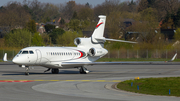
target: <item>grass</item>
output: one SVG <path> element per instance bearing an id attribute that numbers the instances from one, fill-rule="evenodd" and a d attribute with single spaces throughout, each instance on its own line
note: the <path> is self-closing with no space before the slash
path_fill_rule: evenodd
<path id="1" fill-rule="evenodd" d="M 138 93 L 148 94 L 155 95 L 160 95 L 171 96 L 175 96 L 180 97 L 180 77 L 167 77 L 165 78 L 148 78 L 136 80 L 129 80 L 121 82 L 117 85 L 117 89 L 118 88 L 122 90 Z M 139 90 L 138 91 L 137 86 L 139 86 Z M 131 83 L 133 83 L 133 86 L 131 86 Z M 169 88 L 170 90 L 170 95 L 169 92 Z"/>
<path id="2" fill-rule="evenodd" d="M 100 58 L 100 59 L 96 61 L 98 62 L 107 62 L 120 61 L 167 61 L 171 59 L 162 59 L 150 58 L 146 59 L 148 58 L 137 58 L 139 59 L 135 58 L 128 58 L 130 59 L 124 58 Z M 177 62 L 180 62 L 180 59 L 176 59 L 173 61 Z"/>

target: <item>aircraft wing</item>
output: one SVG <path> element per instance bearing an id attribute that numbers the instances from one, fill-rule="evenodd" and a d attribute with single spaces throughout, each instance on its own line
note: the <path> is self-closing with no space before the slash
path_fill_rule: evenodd
<path id="1" fill-rule="evenodd" d="M 177 53 L 176 53 L 171 60 L 167 61 L 136 61 L 122 62 L 62 62 L 62 64 L 60 65 L 65 66 L 80 66 L 95 65 L 121 65 L 125 64 L 134 65 L 149 65 L 147 64 L 154 65 L 173 65 L 171 64 L 177 65 L 175 64 L 179 65 L 180 63 L 178 62 L 172 62 L 175 58 L 177 55 Z"/>
<path id="2" fill-rule="evenodd" d="M 157 62 L 151 61 L 149 62 L 62 62 L 62 64 L 60 65 L 65 66 L 76 66 L 74 67 L 78 66 L 82 66 L 95 65 L 126 65 L 124 64 L 129 65 L 149 65 L 147 64 L 152 65 L 172 65 L 172 64 L 176 65 L 180 65 L 180 63 L 178 62 Z"/>
<path id="3" fill-rule="evenodd" d="M 62 62 L 62 64 L 60 65 L 65 66 L 79 66 L 94 65 L 120 65 L 127 64 L 142 65 L 150 64 L 154 65 L 152 64 L 157 65 L 161 65 L 165 64 L 164 65 L 169 64 L 173 65 L 171 64 L 180 64 L 180 63 L 172 62 L 175 58 L 177 55 L 177 53 L 176 53 L 171 60 L 167 61 L 146 61 L 148 62 L 144 61 L 134 61 L 130 62 L 132 61 L 126 62 Z"/>

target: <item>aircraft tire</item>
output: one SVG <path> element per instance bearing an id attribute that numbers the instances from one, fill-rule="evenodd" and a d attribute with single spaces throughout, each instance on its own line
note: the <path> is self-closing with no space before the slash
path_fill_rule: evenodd
<path id="1" fill-rule="evenodd" d="M 87 68 L 81 67 L 79 71 L 81 75 L 82 74 L 86 74 L 87 73 L 83 70 Z"/>
<path id="2" fill-rule="evenodd" d="M 59 73 L 59 69 L 53 69 L 51 70 L 52 74 L 58 74 Z"/>
<path id="3" fill-rule="evenodd" d="M 24 72 L 26 73 L 24 74 L 28 76 L 30 74 L 28 72 Z"/>

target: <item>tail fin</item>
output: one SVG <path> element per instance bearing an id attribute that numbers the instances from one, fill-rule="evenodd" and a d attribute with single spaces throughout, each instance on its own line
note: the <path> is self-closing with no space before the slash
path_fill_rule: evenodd
<path id="1" fill-rule="evenodd" d="M 106 20 L 106 16 L 102 15 L 99 16 L 100 19 L 97 25 L 95 30 L 94 31 L 92 35 L 92 40 L 94 43 L 103 42 L 105 41 L 103 40 L 97 40 L 99 39 L 103 39 L 104 37 L 103 38 L 105 25 Z"/>
<path id="2" fill-rule="evenodd" d="M 138 42 L 129 41 L 121 40 L 111 39 L 103 37 L 104 33 L 106 18 L 106 16 L 102 15 L 99 16 L 100 19 L 96 27 L 96 28 L 93 33 L 91 37 L 92 38 L 92 42 L 95 43 L 103 43 L 107 40 L 108 41 L 114 41 L 121 42 L 132 43 L 136 43 Z"/>

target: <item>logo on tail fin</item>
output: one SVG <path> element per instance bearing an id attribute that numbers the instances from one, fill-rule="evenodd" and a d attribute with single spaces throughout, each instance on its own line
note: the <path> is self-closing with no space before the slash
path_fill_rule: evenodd
<path id="1" fill-rule="evenodd" d="M 100 23 L 95 27 L 97 28 L 104 23 L 102 22 Z"/>

